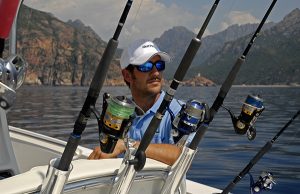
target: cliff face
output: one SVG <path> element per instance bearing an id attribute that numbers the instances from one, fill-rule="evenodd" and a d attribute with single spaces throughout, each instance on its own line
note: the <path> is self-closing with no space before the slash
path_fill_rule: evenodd
<path id="1" fill-rule="evenodd" d="M 85 26 L 78 20 L 65 23 L 52 16 L 51 14 L 32 9 L 23 5 L 20 12 L 18 27 L 18 52 L 23 55 L 23 56 L 29 64 L 25 83 L 32 84 L 55 85 L 88 85 L 91 81 L 95 70 L 103 54 L 106 44 L 90 27 Z M 120 68 L 117 60 L 114 58 L 107 76 L 109 78 L 121 79 Z"/>
<path id="2" fill-rule="evenodd" d="M 300 47 L 300 10 L 297 8 L 290 13 L 281 21 L 269 29 L 262 31 L 251 48 L 244 65 L 240 69 L 239 75 L 235 81 L 236 84 L 283 84 L 298 85 L 300 82 L 300 78 L 299 74 L 300 70 L 300 57 L 299 53 Z M 203 72 L 204 76 L 208 77 L 217 83 L 222 83 L 232 66 L 238 56 L 240 56 L 252 36 L 248 35 L 237 40 L 226 43 L 220 52 L 214 54 L 207 60 L 202 68 L 194 69 L 194 72 Z"/>
<path id="3" fill-rule="evenodd" d="M 25 83 L 29 84 L 52 85 L 79 85 L 84 86 L 89 85 L 93 77 L 95 70 L 99 63 L 107 44 L 89 27 L 85 25 L 79 20 L 63 22 L 56 18 L 51 14 L 32 9 L 23 5 L 20 14 L 18 22 L 18 51 L 25 59 L 29 65 L 26 78 Z M 235 83 L 240 84 L 299 84 L 299 57 L 298 53 L 299 47 L 299 26 L 300 10 L 296 9 L 277 24 L 271 23 L 267 25 L 252 48 L 246 63 L 242 68 Z M 232 64 L 241 53 L 251 36 L 251 31 L 256 30 L 257 24 L 247 24 L 242 26 L 234 25 L 222 32 L 203 38 L 202 45 L 193 61 L 192 65 L 187 73 L 186 78 L 183 84 L 190 85 L 215 85 L 212 81 L 197 76 L 201 71 L 201 74 L 217 83 L 222 83 Z M 172 79 L 175 72 L 191 39 L 195 37 L 195 34 L 183 27 L 176 27 L 164 32 L 160 38 L 153 40 L 159 45 L 161 49 L 170 53 L 173 58 L 173 62 L 167 66 L 163 76 L 167 79 Z M 115 57 L 109 67 L 105 84 L 110 85 L 125 85 L 122 78 L 119 63 L 121 50 L 117 50 Z"/>
<path id="4" fill-rule="evenodd" d="M 90 27 L 86 26 L 79 20 L 63 22 L 56 18 L 51 13 L 47 13 L 22 5 L 20 12 L 18 23 L 18 52 L 25 58 L 29 65 L 25 82 L 26 84 L 43 85 L 77 85 L 84 86 L 89 85 L 100 60 L 107 45 Z M 107 74 L 106 79 L 104 84 L 113 86 L 116 85 L 125 85 L 121 74 L 121 70 L 119 65 L 119 61 L 121 50 L 118 49 Z M 196 79 L 182 83 L 189 85 L 211 85 L 210 81 Z M 176 39 L 181 39 L 182 35 L 186 40 L 186 34 L 183 28 Z M 183 54 L 184 50 L 181 48 L 178 52 Z M 171 55 L 179 55 L 171 50 Z M 192 36 L 192 32 L 188 37 Z"/>
<path id="5" fill-rule="evenodd" d="M 256 30 L 258 24 L 251 24 L 237 25 L 237 24 L 229 27 L 225 30 L 215 34 L 207 36 L 202 39 L 202 43 L 192 63 L 191 68 L 201 66 L 205 60 L 209 59 L 211 55 L 215 53 L 220 52 L 225 43 L 229 41 L 233 41 L 239 38 L 247 35 L 251 33 Z M 191 40 L 198 35 L 192 32 L 184 27 L 178 26 L 166 31 L 158 38 L 154 40 L 160 47 L 163 50 L 167 52 L 171 55 L 173 59 L 171 65 L 167 68 L 165 73 L 167 78 L 171 78 L 174 74 Z M 264 25 L 264 29 L 268 29 L 274 25 L 273 23 L 268 23 Z M 187 71 L 187 76 L 195 76 L 195 72 L 191 70 Z"/>

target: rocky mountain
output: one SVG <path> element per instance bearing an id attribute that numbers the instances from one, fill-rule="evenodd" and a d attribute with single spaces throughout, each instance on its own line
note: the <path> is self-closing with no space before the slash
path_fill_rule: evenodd
<path id="1" fill-rule="evenodd" d="M 299 53 L 300 47 L 300 10 L 297 8 L 289 14 L 280 22 L 269 29 L 262 31 L 253 45 L 235 81 L 235 84 L 300 84 L 300 57 Z M 248 35 L 235 41 L 227 42 L 220 51 L 210 56 L 204 63 L 202 67 L 192 68 L 192 72 L 201 72 L 204 76 L 208 77 L 218 83 L 222 83 L 236 60 L 242 53 L 249 41 L 252 35 Z"/>
<path id="2" fill-rule="evenodd" d="M 95 33 L 91 27 L 87 26 L 79 20 L 63 22 L 51 14 L 30 8 L 25 5 L 22 5 L 18 22 L 18 43 L 17 41 L 18 52 L 25 58 L 28 63 L 28 67 L 25 84 L 50 85 L 77 85 L 84 86 L 89 85 L 94 74 L 94 72 L 102 56 L 107 44 Z M 118 49 L 110 66 L 105 83 L 107 85 L 125 85 L 121 73 L 119 62 L 119 58 L 122 50 Z M 195 84 L 207 85 L 213 83 L 209 80 L 203 78 Z M 185 83 L 189 85 L 195 83 L 195 81 Z"/>
<path id="3" fill-rule="evenodd" d="M 55 85 L 86 85 L 90 83 L 107 43 L 102 40 L 89 26 L 85 26 L 80 20 L 71 21 L 71 20 L 66 23 L 58 19 L 51 14 L 36 10 L 23 5 L 22 5 L 18 22 L 18 52 L 22 54 L 29 64 L 25 83 L 32 84 Z M 120 69 L 118 59 L 121 54 L 117 54 L 111 65 L 107 78 L 110 79 L 121 79 Z"/>
<path id="4" fill-rule="evenodd" d="M 90 27 L 85 25 L 79 20 L 64 22 L 58 19 L 51 14 L 36 10 L 22 5 L 20 16 L 21 20 L 18 20 L 18 51 L 25 58 L 29 65 L 26 78 L 25 83 L 30 84 L 57 85 L 89 85 L 95 70 L 107 45 Z M 265 29 L 258 38 L 250 52 L 246 62 L 240 72 L 236 83 L 241 84 L 274 84 L 299 83 L 299 57 L 296 52 L 299 51 L 299 17 L 299 9 L 295 9 L 278 24 L 270 23 L 265 25 Z M 191 85 L 214 85 L 214 82 L 221 83 L 236 59 L 245 47 L 258 24 L 248 24 L 244 25 L 233 25 L 224 31 L 203 38 L 201 47 L 198 52 L 191 67 L 187 73 L 184 84 Z M 172 79 L 175 72 L 190 42 L 197 35 L 183 27 L 177 26 L 165 32 L 158 38 L 154 40 L 161 48 L 171 54 L 173 60 L 171 64 L 167 66 L 165 73 L 166 79 Z M 114 85 L 124 85 L 120 70 L 119 61 L 121 50 L 118 49 L 114 59 L 111 63 L 105 84 Z"/>
<path id="5" fill-rule="evenodd" d="M 258 24 L 253 24 L 237 25 L 237 24 L 229 27 L 225 30 L 215 34 L 207 36 L 202 39 L 202 43 L 192 64 L 191 67 L 200 66 L 213 54 L 219 52 L 222 48 L 226 42 L 235 40 L 251 33 L 257 28 Z M 186 28 L 181 26 L 178 26 L 164 32 L 160 37 L 154 40 L 159 46 L 163 50 L 169 53 L 172 57 L 172 62 L 170 66 L 166 70 L 166 74 L 167 78 L 172 78 L 191 40 L 198 35 L 192 32 Z M 274 25 L 274 23 L 269 23 L 264 26 L 265 29 L 267 29 Z M 195 74 L 187 73 L 193 76 Z"/>

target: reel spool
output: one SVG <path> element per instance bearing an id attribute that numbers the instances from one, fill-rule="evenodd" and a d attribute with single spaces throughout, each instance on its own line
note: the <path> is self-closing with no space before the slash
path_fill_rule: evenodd
<path id="1" fill-rule="evenodd" d="M 103 108 L 101 116 L 98 121 L 99 129 L 99 138 L 100 142 L 101 150 L 106 153 L 112 153 L 118 140 L 119 139 L 124 137 L 128 130 L 131 125 L 131 120 L 132 120 L 135 108 L 135 105 L 132 100 L 129 99 L 124 96 L 120 96 L 112 97 L 109 94 L 105 93 L 103 97 Z"/>
<path id="2" fill-rule="evenodd" d="M 196 100 L 190 100 L 184 105 L 183 105 L 180 111 L 176 116 L 172 123 L 173 127 L 172 134 L 174 138 L 175 143 L 180 140 L 180 138 L 184 135 L 188 135 L 197 130 L 198 126 L 206 120 L 208 120 L 208 115 L 209 109 L 207 104 L 200 102 Z"/>
<path id="3" fill-rule="evenodd" d="M 229 113 L 232 119 L 232 122 L 236 133 L 239 134 L 243 135 L 247 133 L 247 136 L 249 140 L 251 140 L 255 139 L 256 135 L 256 130 L 253 126 L 257 119 L 263 111 L 265 108 L 263 105 L 263 99 L 258 96 L 252 95 L 248 95 L 244 103 L 243 102 L 242 110 L 239 116 L 235 117 L 231 110 L 223 106 Z"/>

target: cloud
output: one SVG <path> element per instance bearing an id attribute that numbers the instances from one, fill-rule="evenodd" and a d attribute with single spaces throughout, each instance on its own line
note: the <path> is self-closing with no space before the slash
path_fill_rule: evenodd
<path id="1" fill-rule="evenodd" d="M 239 25 L 243 24 L 252 23 L 259 23 L 260 20 L 256 18 L 248 12 L 238 11 L 232 11 L 224 17 L 224 21 L 220 23 L 221 27 L 220 25 L 221 30 L 224 30 L 228 27 L 234 24 L 239 24 Z"/>
<path id="2" fill-rule="evenodd" d="M 195 29 L 199 23 L 203 20 L 202 16 L 196 16 L 180 7 L 174 3 L 168 6 L 155 0 L 142 0 L 140 1 L 134 1 L 119 39 L 120 41 L 120 45 L 124 45 L 136 38 L 148 38 L 153 39 L 160 36 L 165 31 L 175 26 L 181 25 L 191 29 Z M 90 0 L 86 1 L 78 0 L 30 0 L 26 0 L 25 3 L 31 7 L 52 13 L 61 20 L 66 21 L 69 19 L 79 19 L 94 29 L 96 32 L 103 40 L 108 41 L 112 36 L 117 26 L 120 17 L 127 1 L 115 0 Z"/>

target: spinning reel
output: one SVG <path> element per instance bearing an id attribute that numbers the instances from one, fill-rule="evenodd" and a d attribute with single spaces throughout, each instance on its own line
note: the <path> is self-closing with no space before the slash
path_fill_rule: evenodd
<path id="1" fill-rule="evenodd" d="M 172 123 L 173 127 L 172 131 L 172 135 L 174 139 L 175 143 L 179 141 L 183 135 L 188 135 L 196 131 L 197 131 L 198 127 L 204 122 L 209 120 L 209 109 L 207 104 L 205 103 L 200 102 L 196 100 L 190 100 L 185 104 L 183 105 L 180 111 L 173 120 Z"/>
<path id="2" fill-rule="evenodd" d="M 248 95 L 244 103 L 243 102 L 242 110 L 239 116 L 237 117 L 234 115 L 230 109 L 224 106 L 222 107 L 227 110 L 231 117 L 234 128 L 236 133 L 239 134 L 243 135 L 247 133 L 247 136 L 249 140 L 254 140 L 256 136 L 256 130 L 254 126 L 253 126 L 257 119 L 263 111 L 265 108 L 263 105 L 263 101 L 259 96 L 249 95 Z"/>
<path id="3" fill-rule="evenodd" d="M 273 175 L 271 172 L 262 172 L 258 180 L 254 183 L 252 175 L 250 173 L 250 184 L 251 194 L 258 193 L 259 193 L 264 190 L 271 190 L 273 188 L 273 184 L 276 184 L 274 180 Z"/>
<path id="4" fill-rule="evenodd" d="M 114 96 L 116 97 L 110 96 L 108 93 L 104 93 L 103 98 L 103 105 L 102 112 L 100 117 L 96 116 L 98 118 L 99 136 L 101 150 L 106 153 L 112 153 L 118 140 L 123 138 L 127 133 L 132 121 L 135 108 L 135 104 L 129 99 L 124 96 Z"/>
<path id="5" fill-rule="evenodd" d="M 0 107 L 6 110 L 7 110 L 12 106 L 14 102 L 16 97 L 15 90 L 19 88 L 21 86 L 25 79 L 27 64 L 23 58 L 21 56 L 17 55 L 13 55 L 8 58 L 9 59 L 4 59 L 0 58 Z"/>

